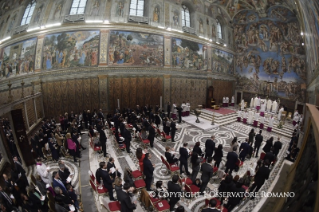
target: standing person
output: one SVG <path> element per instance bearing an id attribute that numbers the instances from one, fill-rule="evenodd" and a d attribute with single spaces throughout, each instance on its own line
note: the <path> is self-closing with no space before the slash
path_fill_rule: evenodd
<path id="1" fill-rule="evenodd" d="M 103 126 L 102 130 L 101 128 L 99 132 L 100 136 L 100 143 L 102 147 L 102 150 L 103 152 L 105 158 L 108 153 L 106 151 L 106 147 L 107 137 L 104 130 L 105 130 L 105 126 Z"/>
<path id="2" fill-rule="evenodd" d="M 171 148 L 168 146 L 167 145 L 165 155 L 166 159 L 169 164 L 178 163 L 176 162 L 180 159 L 174 157 L 176 156 L 175 155 L 171 153 Z"/>
<path id="3" fill-rule="evenodd" d="M 131 194 L 134 190 L 134 187 L 132 187 L 127 183 L 125 183 L 123 187 L 123 190 L 118 190 L 118 194 L 117 197 L 121 205 L 121 212 L 133 212 L 136 208 L 136 206 L 137 202 L 135 201 L 132 202 L 131 198 L 130 197 L 130 192 Z"/>
<path id="4" fill-rule="evenodd" d="M 223 211 L 223 209 L 219 210 L 215 207 L 217 206 L 217 201 L 215 199 L 211 199 L 209 202 L 208 208 L 203 209 L 202 212 L 218 212 Z"/>
<path id="5" fill-rule="evenodd" d="M 202 174 L 201 177 L 202 183 L 200 189 L 201 194 L 203 194 L 204 191 L 207 186 L 208 183 L 213 175 L 213 169 L 211 164 L 212 162 L 212 157 L 208 157 L 206 162 L 202 164 L 201 169 Z"/>
<path id="6" fill-rule="evenodd" d="M 241 144 L 239 149 L 240 153 L 239 155 L 239 159 L 244 162 L 244 161 L 246 157 L 249 152 L 250 148 L 250 146 L 248 142 L 248 141 L 247 137 L 245 140 L 246 141 Z"/>
<path id="7" fill-rule="evenodd" d="M 77 147 L 75 142 L 71 139 L 71 134 L 69 133 L 67 133 L 66 136 L 68 147 L 68 149 L 71 155 L 73 156 L 74 162 L 77 162 L 76 158 L 78 155 Z"/>
<path id="8" fill-rule="evenodd" d="M 170 128 L 171 134 L 171 141 L 174 142 L 175 142 L 175 138 L 176 130 L 177 130 L 175 121 L 172 119 L 171 120 L 171 125 L 170 126 L 171 130 Z"/>
<path id="9" fill-rule="evenodd" d="M 150 158 L 151 160 L 151 155 L 150 153 L 146 153 L 145 156 L 143 163 L 143 172 L 146 178 L 145 179 L 146 187 L 147 191 L 152 191 L 151 188 L 152 181 L 153 177 L 154 165 L 151 163 Z"/>
<path id="10" fill-rule="evenodd" d="M 254 151 L 256 153 L 255 155 L 256 159 L 258 156 L 258 152 L 260 147 L 263 140 L 263 136 L 260 134 L 262 134 L 262 130 L 260 130 L 258 135 L 255 136 L 255 140 Z"/>
<path id="11" fill-rule="evenodd" d="M 231 143 L 231 150 L 230 151 L 234 150 L 233 149 L 233 147 L 237 147 L 237 152 L 236 152 L 238 155 L 238 149 L 239 143 L 238 145 L 237 137 L 234 137 Z"/>
<path id="12" fill-rule="evenodd" d="M 179 118 L 178 121 L 179 119 L 178 123 L 181 123 L 182 117 L 181 119 L 182 113 L 182 109 L 183 111 L 182 107 L 178 106 L 180 107 L 176 107 L 177 112 L 178 110 L 178 116 Z"/>
<path id="13" fill-rule="evenodd" d="M 213 157 L 213 158 L 215 161 L 214 167 L 220 168 L 219 167 L 219 166 L 223 156 L 223 149 L 222 151 L 223 147 L 222 144 L 219 144 L 217 148 L 216 150 L 215 148 L 215 153 Z"/>
<path id="14" fill-rule="evenodd" d="M 215 141 L 214 143 L 215 136 L 213 135 L 212 134 L 211 139 L 207 139 L 205 143 L 205 159 L 209 158 L 207 157 L 212 157 L 213 153 L 215 149 Z"/>
<path id="15" fill-rule="evenodd" d="M 153 127 L 151 124 L 148 128 L 149 133 L 148 138 L 150 142 L 150 147 L 153 148 L 154 146 L 155 131 L 154 127 Z"/>
<path id="16" fill-rule="evenodd" d="M 281 121 L 282 113 L 283 111 L 284 113 L 284 109 L 282 105 L 278 112 L 278 117 L 277 118 L 279 122 Z"/>
<path id="17" fill-rule="evenodd" d="M 22 185 L 29 186 L 29 183 L 26 176 L 26 172 L 23 168 L 21 164 L 18 160 L 17 156 L 14 156 L 13 159 L 14 163 L 14 167 L 15 173 L 19 174 L 18 175 L 18 179 L 14 180 L 17 181 L 19 181 L 19 183 L 17 183 L 20 188 L 20 184 L 22 188 L 24 186 Z M 25 191 L 25 188 L 24 189 Z"/>
<path id="18" fill-rule="evenodd" d="M 43 181 L 47 184 L 50 184 L 51 183 L 51 179 L 52 179 L 49 173 L 49 169 L 44 163 L 43 165 L 42 161 L 40 157 L 38 159 L 37 157 L 37 162 L 36 166 L 38 175 L 40 176 Z"/>
<path id="19" fill-rule="evenodd" d="M 170 195 L 169 203 L 170 207 L 170 211 L 174 211 L 174 207 L 176 204 L 180 199 L 180 194 L 184 188 L 180 188 L 182 187 L 178 184 L 179 177 L 178 175 L 174 175 L 172 178 L 172 181 L 169 181 L 167 185 L 168 191 Z"/>
<path id="20" fill-rule="evenodd" d="M 270 137 L 266 142 L 265 147 L 264 145 L 263 150 L 265 153 L 270 152 L 270 151 L 273 146 L 273 137 Z"/>
<path id="21" fill-rule="evenodd" d="M 278 140 L 274 143 L 273 148 L 274 148 L 273 150 L 274 156 L 275 154 L 276 158 L 279 152 L 282 147 L 282 142 L 281 144 L 280 139 L 278 136 Z"/>
<path id="22" fill-rule="evenodd" d="M 167 117 L 170 118 L 171 109 L 171 105 L 169 101 L 167 104 Z"/>
<path id="23" fill-rule="evenodd" d="M 269 166 L 269 162 L 267 159 L 264 163 L 264 166 L 260 167 L 256 173 L 255 177 L 254 178 L 254 182 L 249 190 L 250 191 L 252 192 L 256 188 L 255 192 L 258 192 L 260 188 L 261 188 L 265 181 L 265 180 L 269 178 L 270 170 L 268 167 Z"/>
<path id="24" fill-rule="evenodd" d="M 237 152 L 237 147 L 233 147 L 233 151 L 228 153 L 227 156 L 226 169 L 225 171 L 227 175 L 228 171 L 229 171 L 230 176 L 233 170 L 234 168 L 235 170 L 236 164 L 238 161 L 238 156 L 236 152 Z"/>
<path id="25" fill-rule="evenodd" d="M 131 137 L 131 133 L 126 129 L 124 129 L 124 133 L 123 135 L 125 139 L 125 141 L 126 149 L 127 153 L 131 153 L 130 149 Z"/>
<path id="26" fill-rule="evenodd" d="M 140 170 L 143 174 L 144 167 L 143 162 L 145 157 L 145 153 L 144 155 L 142 148 L 137 148 L 136 152 L 136 156 L 139 161 Z"/>
<path id="27" fill-rule="evenodd" d="M 253 143 L 254 138 L 256 134 L 255 133 L 253 128 L 252 128 L 249 134 L 249 143 L 248 141 L 249 145 L 252 145 Z"/>
<path id="28" fill-rule="evenodd" d="M 104 162 L 100 162 L 99 166 L 101 167 L 96 171 L 96 179 L 99 184 L 103 183 L 104 187 L 108 190 L 109 196 L 111 201 L 118 201 L 114 198 L 113 193 L 113 184 L 114 180 L 111 179 L 110 174 L 107 170 L 107 164 Z M 102 180 L 103 182 L 100 181 Z"/>
<path id="29" fill-rule="evenodd" d="M 195 182 L 195 181 L 200 169 L 200 163 L 201 161 L 198 155 L 198 153 L 194 152 L 193 151 L 191 158 L 192 170 L 191 179 L 194 184 Z"/>
<path id="30" fill-rule="evenodd" d="M 111 157 L 110 156 L 109 161 L 107 164 L 107 171 L 110 172 L 111 170 L 110 177 L 111 175 L 112 179 L 116 179 L 114 178 L 119 177 L 120 179 L 121 175 L 121 174 L 116 167 L 114 163 L 115 162 L 114 158 Z M 112 170 L 110 169 L 114 168 L 114 172 L 112 172 Z"/>
<path id="31" fill-rule="evenodd" d="M 197 153 L 199 157 L 203 157 L 203 155 L 204 155 L 200 146 L 200 142 L 196 142 L 196 143 L 193 148 L 193 152 L 192 150 L 193 154 L 195 151 Z"/>
<path id="32" fill-rule="evenodd" d="M 183 165 L 186 173 L 186 175 L 190 175 L 189 171 L 188 170 L 188 159 L 190 155 L 189 154 L 189 150 L 187 149 L 188 143 L 184 143 L 183 146 L 184 147 L 181 147 L 179 151 L 180 155 L 180 159 L 179 157 L 180 163 L 180 174 L 184 173 L 183 172 Z"/>

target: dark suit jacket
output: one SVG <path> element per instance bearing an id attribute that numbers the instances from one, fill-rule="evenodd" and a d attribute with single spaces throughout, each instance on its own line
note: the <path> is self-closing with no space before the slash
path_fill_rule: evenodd
<path id="1" fill-rule="evenodd" d="M 236 164 L 238 160 L 238 155 L 234 152 L 230 152 L 227 154 L 227 158 L 226 167 L 231 168 L 235 168 Z"/>
<path id="2" fill-rule="evenodd" d="M 3 196 L 1 191 L 0 193 L 0 198 L 2 201 L 2 202 L 7 209 L 7 211 L 12 211 L 13 202 L 12 201 L 10 205 L 10 203 L 4 195 Z M 9 194 L 5 192 L 9 198 L 10 198 L 10 194 Z"/>
<path id="3" fill-rule="evenodd" d="M 173 181 L 169 181 L 167 186 L 168 190 L 168 192 L 178 192 L 182 193 L 180 192 L 182 191 L 180 185 L 172 182 Z M 179 197 L 178 193 L 175 194 L 177 195 L 170 195 L 170 200 L 172 201 L 176 201 L 176 202 L 180 200 L 180 195 Z"/>
<path id="4" fill-rule="evenodd" d="M 203 212 L 220 212 L 220 210 L 213 208 L 206 208 L 201 211 Z"/>
<path id="5" fill-rule="evenodd" d="M 65 185 L 64 187 L 58 182 L 54 179 L 53 178 L 52 184 L 53 188 L 58 187 L 62 190 L 65 195 L 67 192 Z"/>
<path id="6" fill-rule="evenodd" d="M 203 163 L 201 167 L 202 174 L 201 176 L 201 180 L 204 182 L 208 182 L 210 180 L 213 175 L 213 169 L 211 165 L 207 163 Z"/>
<path id="7" fill-rule="evenodd" d="M 172 163 L 174 163 L 174 155 L 168 152 L 165 152 L 165 155 L 167 162 L 171 164 Z"/>
<path id="8" fill-rule="evenodd" d="M 258 185 L 262 185 L 265 181 L 265 180 L 269 178 L 270 170 L 268 167 L 263 166 L 259 168 L 255 176 L 255 183 Z"/>
<path id="9" fill-rule="evenodd" d="M 151 162 L 148 158 L 145 157 L 143 161 L 143 172 L 145 176 L 149 178 L 153 177 L 153 174 L 154 168 Z"/>
<path id="10" fill-rule="evenodd" d="M 239 149 L 241 153 L 239 154 L 245 156 L 248 154 L 249 150 L 249 144 L 245 142 L 241 144 Z"/>
<path id="11" fill-rule="evenodd" d="M 264 161 L 268 160 L 270 163 L 275 160 L 276 157 L 275 156 L 272 152 L 267 152 L 264 158 Z"/>
<path id="12" fill-rule="evenodd" d="M 149 138 L 154 138 L 155 136 L 155 129 L 151 126 L 149 126 Z"/>
<path id="13" fill-rule="evenodd" d="M 180 155 L 179 161 L 180 160 L 182 162 L 187 163 L 187 160 L 189 156 L 188 151 L 185 149 L 187 148 L 181 147 L 179 151 Z"/>
<path id="14" fill-rule="evenodd" d="M 100 141 L 103 145 L 104 144 L 107 142 L 107 138 L 105 133 L 103 129 L 102 129 L 99 131 L 100 135 Z"/>
<path id="15" fill-rule="evenodd" d="M 69 176 L 70 175 L 70 171 L 66 168 L 65 169 L 63 172 L 60 170 L 59 169 L 59 174 L 60 178 L 64 185 L 68 184 L 67 183 L 66 180 Z"/>
<path id="16" fill-rule="evenodd" d="M 200 156 L 202 155 L 202 151 L 200 147 L 198 146 L 194 146 L 193 151 L 194 152 L 198 153 L 199 157 Z"/>
<path id="17" fill-rule="evenodd" d="M 107 169 L 109 172 L 111 168 L 114 167 L 116 170 L 116 167 L 114 163 L 112 163 L 108 162 L 107 165 Z"/>
<path id="18" fill-rule="evenodd" d="M 215 142 L 213 140 L 209 139 L 207 139 L 205 143 L 205 153 L 210 156 L 212 155 L 215 149 Z"/>
<path id="19" fill-rule="evenodd" d="M 26 173 L 22 166 L 20 164 L 16 163 L 14 163 L 16 168 L 17 169 L 20 174 L 21 172 L 21 175 L 25 175 Z"/>
<path id="20" fill-rule="evenodd" d="M 263 136 L 261 134 L 257 134 L 255 137 L 255 146 L 260 146 L 263 140 Z"/>
<path id="21" fill-rule="evenodd" d="M 273 153 L 276 154 L 278 154 L 280 149 L 282 148 L 282 143 L 280 141 L 276 141 L 274 144 L 273 149 L 274 147 L 274 149 Z"/>
<path id="22" fill-rule="evenodd" d="M 230 202 L 228 203 L 234 206 L 238 205 L 240 202 L 242 198 L 243 200 L 244 195 L 240 195 L 236 196 L 237 195 L 233 196 L 230 197 L 228 202 Z M 245 193 L 245 189 L 241 187 L 239 189 L 236 185 L 235 188 L 234 186 L 232 192 L 240 194 L 244 194 Z M 240 193 L 241 192 L 243 193 Z"/>
<path id="23" fill-rule="evenodd" d="M 171 126 L 169 127 L 171 127 L 171 131 L 174 132 L 177 130 L 176 125 L 176 123 L 175 122 L 171 122 Z"/>
<path id="24" fill-rule="evenodd" d="M 132 212 L 136 209 L 136 205 L 132 203 L 132 202 L 128 193 L 127 193 L 122 190 L 118 190 L 117 194 L 117 198 L 121 205 L 121 210 L 119 211 L 124 212 Z"/>
<path id="25" fill-rule="evenodd" d="M 111 180 L 110 176 L 108 172 L 109 171 L 105 171 L 101 169 L 100 172 L 101 178 L 102 176 L 103 184 L 108 190 L 113 189 L 113 185 L 111 184 L 115 181 L 113 180 Z"/>

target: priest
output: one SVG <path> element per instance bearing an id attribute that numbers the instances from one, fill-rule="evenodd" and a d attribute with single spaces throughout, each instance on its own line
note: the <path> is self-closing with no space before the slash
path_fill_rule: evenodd
<path id="1" fill-rule="evenodd" d="M 172 117 L 173 119 L 177 119 L 177 108 L 175 107 L 177 107 L 175 103 L 173 103 Z"/>
<path id="2" fill-rule="evenodd" d="M 226 97 L 226 107 L 230 106 L 229 105 L 229 97 Z"/>
<path id="3" fill-rule="evenodd" d="M 284 109 L 282 105 L 280 109 L 278 112 L 278 118 L 277 116 L 279 123 L 281 120 L 282 112 L 284 112 Z"/>
<path id="4" fill-rule="evenodd" d="M 272 106 L 272 112 L 276 114 L 277 110 L 278 104 L 276 100 L 274 100 Z"/>
<path id="5" fill-rule="evenodd" d="M 268 98 L 267 105 L 267 112 L 270 112 L 271 110 L 272 105 L 272 101 L 269 99 Z"/>
<path id="6" fill-rule="evenodd" d="M 248 113 L 246 110 L 243 114 L 243 123 L 246 124 L 247 124 Z"/>
<path id="7" fill-rule="evenodd" d="M 259 96 L 257 99 L 256 107 L 257 113 L 260 109 L 261 101 Z"/>
<path id="8" fill-rule="evenodd" d="M 186 112 L 186 116 L 189 116 L 190 112 L 190 102 L 191 101 L 187 100 L 186 105 L 187 107 Z"/>
<path id="9" fill-rule="evenodd" d="M 256 94 L 256 97 L 254 99 L 254 108 L 258 109 L 257 108 L 258 98 Z"/>
<path id="10" fill-rule="evenodd" d="M 265 100 L 261 100 L 261 105 L 260 112 L 260 116 L 264 116 L 265 111 L 266 109 L 266 105 Z"/>
<path id="11" fill-rule="evenodd" d="M 272 131 L 273 126 L 274 122 L 274 119 L 272 115 L 270 118 L 269 116 L 268 125 L 267 131 L 270 132 Z"/>
<path id="12" fill-rule="evenodd" d="M 254 113 L 253 111 L 249 111 L 248 116 L 247 124 L 248 122 L 248 124 L 252 124 L 253 123 Z"/>
<path id="13" fill-rule="evenodd" d="M 223 97 L 223 107 L 226 107 L 226 99 L 227 98 Z"/>
<path id="14" fill-rule="evenodd" d="M 298 123 L 300 119 L 300 116 L 297 109 L 295 113 L 294 112 L 293 121 L 293 126 L 294 126 Z"/>
<path id="15" fill-rule="evenodd" d="M 186 116 L 186 104 L 184 101 L 181 106 L 182 110 L 182 114 L 181 115 L 182 117 Z"/>
<path id="16" fill-rule="evenodd" d="M 243 112 L 245 105 L 244 99 L 243 98 L 241 101 L 241 109 Z"/>
<path id="17" fill-rule="evenodd" d="M 259 122 L 260 122 L 259 128 L 262 129 L 264 128 L 265 117 L 264 116 L 260 116 L 259 118 Z"/>
<path id="18" fill-rule="evenodd" d="M 251 108 L 255 107 L 254 106 L 254 98 L 251 98 L 250 107 Z"/>

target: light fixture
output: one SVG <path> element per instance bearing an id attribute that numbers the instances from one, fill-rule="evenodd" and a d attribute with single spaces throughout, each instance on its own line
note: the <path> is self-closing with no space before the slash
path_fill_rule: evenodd
<path id="1" fill-rule="evenodd" d="M 304 46 L 304 43 L 302 43 L 302 46 Z"/>
<path id="2" fill-rule="evenodd" d="M 305 35 L 303 34 L 305 33 L 301 32 L 301 36 Z"/>
<path id="3" fill-rule="evenodd" d="M 44 26 L 45 28 L 56 27 L 54 26 L 59 26 L 62 24 L 60 23 L 53 23 L 55 24 L 49 24 Z"/>
<path id="4" fill-rule="evenodd" d="M 209 39 L 210 42 L 212 42 L 212 39 Z"/>
<path id="5" fill-rule="evenodd" d="M 109 20 L 104 20 L 104 24 L 109 24 Z"/>
<path id="6" fill-rule="evenodd" d="M 39 30 L 40 28 L 41 27 L 37 27 L 29 29 L 28 28 L 27 32 L 36 31 L 34 30 Z"/>
<path id="7" fill-rule="evenodd" d="M 167 28 L 168 31 L 172 31 L 171 30 L 170 26 L 169 28 Z"/>
<path id="8" fill-rule="evenodd" d="M 101 20 L 86 20 L 85 23 L 103 23 L 103 21 Z"/>
<path id="9" fill-rule="evenodd" d="M 163 29 L 164 29 L 166 28 L 162 26 L 158 26 L 158 28 Z"/>
<path id="10" fill-rule="evenodd" d="M 5 38 L 1 40 L 0 39 L 0 43 L 1 43 L 10 39 L 11 39 L 11 36 L 9 36 Z"/>
<path id="11" fill-rule="evenodd" d="M 224 47 L 228 46 L 226 45 L 228 44 L 224 44 Z"/>
<path id="12" fill-rule="evenodd" d="M 218 42 L 216 42 L 216 44 L 221 44 Z"/>

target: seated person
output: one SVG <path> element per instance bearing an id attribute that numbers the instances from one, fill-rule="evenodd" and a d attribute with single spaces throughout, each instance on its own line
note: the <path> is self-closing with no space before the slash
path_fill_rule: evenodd
<path id="1" fill-rule="evenodd" d="M 156 192 L 155 190 L 156 196 L 154 197 L 158 198 L 163 197 L 164 193 L 168 191 L 167 190 L 164 186 L 163 188 L 163 181 L 157 181 L 155 187 L 156 185 Z"/>
<path id="2" fill-rule="evenodd" d="M 175 155 L 171 153 L 171 148 L 167 146 L 166 149 L 165 155 L 166 159 L 169 164 L 178 163 L 176 162 L 180 159 L 174 157 L 176 156 Z"/>
<path id="3" fill-rule="evenodd" d="M 199 189 L 201 186 L 201 182 L 199 178 L 198 177 L 195 181 L 194 185 L 198 187 Z"/>

